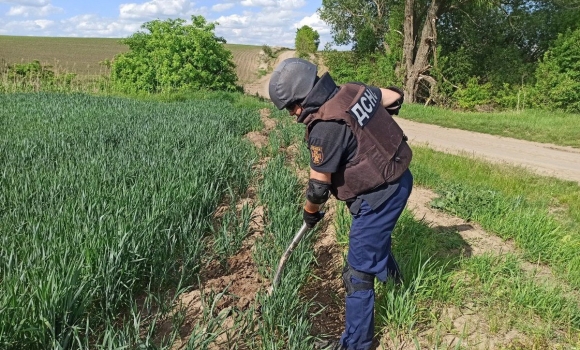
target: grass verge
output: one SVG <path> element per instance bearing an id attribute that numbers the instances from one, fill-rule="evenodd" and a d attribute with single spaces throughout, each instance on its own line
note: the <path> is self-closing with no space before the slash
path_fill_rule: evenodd
<path id="1" fill-rule="evenodd" d="M 412 167 L 418 184 L 432 188 L 441 195 L 433 204 L 436 207 L 448 211 L 457 216 L 480 223 L 485 229 L 498 235 L 506 240 L 511 239 L 522 249 L 526 258 L 532 262 L 542 262 L 549 265 L 555 270 L 556 274 L 576 288 L 580 287 L 580 257 L 577 253 L 580 246 L 580 187 L 575 183 L 531 174 L 520 168 L 515 167 L 494 165 L 475 159 L 441 153 L 425 147 L 414 147 L 415 155 Z"/>
<path id="2" fill-rule="evenodd" d="M 580 123 L 578 123 L 580 116 L 576 114 L 538 110 L 511 111 L 490 113 L 462 112 L 434 107 L 427 107 L 417 104 L 403 105 L 401 117 L 407 119 L 423 123 L 439 125 L 445 127 L 454 128 L 526 140 L 580 148 Z"/>

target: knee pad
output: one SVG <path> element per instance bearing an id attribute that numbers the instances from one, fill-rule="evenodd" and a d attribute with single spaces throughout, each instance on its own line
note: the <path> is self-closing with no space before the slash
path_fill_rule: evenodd
<path id="1" fill-rule="evenodd" d="M 343 270 L 343 274 L 342 276 L 345 289 L 348 297 L 357 291 L 368 290 L 374 290 L 374 280 L 375 276 L 373 275 L 361 272 L 355 270 L 347 263 Z M 358 283 L 352 283 L 352 277 L 362 281 Z"/>

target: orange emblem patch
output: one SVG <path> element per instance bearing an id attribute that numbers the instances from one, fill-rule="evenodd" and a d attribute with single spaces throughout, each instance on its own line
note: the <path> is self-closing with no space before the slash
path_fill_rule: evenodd
<path id="1" fill-rule="evenodd" d="M 316 165 L 320 165 L 323 161 L 323 152 L 322 147 L 318 146 L 311 146 L 310 149 L 311 149 L 311 153 L 312 163 Z"/>

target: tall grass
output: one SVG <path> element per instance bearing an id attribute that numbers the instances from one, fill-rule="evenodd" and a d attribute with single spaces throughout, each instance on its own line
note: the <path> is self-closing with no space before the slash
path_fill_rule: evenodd
<path id="1" fill-rule="evenodd" d="M 406 209 L 393 232 L 393 252 L 403 272 L 404 283 L 398 287 L 391 282 L 376 285 L 376 332 L 396 346 L 412 343 L 418 348 L 449 348 L 445 336 L 458 332 L 455 348 L 469 348 L 477 345 L 469 335 L 459 333 L 466 330 L 455 329 L 454 320 L 445 319 L 446 310 L 455 309 L 476 313 L 492 332 L 516 330 L 525 337 L 506 341 L 501 345 L 510 348 L 552 348 L 554 343 L 567 349 L 580 343 L 580 300 L 570 287 L 536 280 L 535 275 L 522 267 L 520 255 L 488 255 L 472 257 L 465 254 L 469 247 L 455 228 L 433 230 L 424 222 L 415 220 Z M 565 224 L 548 214 L 553 198 L 542 198 L 539 191 L 549 189 L 551 196 L 571 206 L 578 201 L 570 196 L 578 190 L 575 184 L 559 182 L 514 170 L 514 174 L 520 174 L 521 188 L 508 185 L 512 174 L 510 170 L 481 162 L 414 147 L 415 157 L 412 167 L 416 184 L 431 186 L 439 190 L 443 195 L 432 204 L 455 214 L 481 223 L 493 232 L 498 232 L 502 237 L 514 239 L 523 249 L 523 256 L 534 262 L 540 257 L 548 262 L 560 272 L 559 276 L 574 285 L 573 272 L 576 268 L 574 249 L 577 245 L 577 231 L 570 231 L 575 211 L 571 210 Z M 338 243 L 346 249 L 351 218 L 344 204 L 339 203 L 335 222 Z"/>
<path id="2" fill-rule="evenodd" d="M 203 237 L 211 232 L 213 211 L 226 195 L 244 191 L 252 175 L 251 168 L 256 155 L 252 146 L 240 137 L 260 126 L 256 109 L 239 109 L 226 100 L 204 100 L 176 103 L 143 102 L 129 99 L 53 94 L 16 94 L 2 96 L 0 102 L 0 232 L 0 349 L 42 349 L 49 348 L 138 346 L 142 337 L 135 295 L 145 295 L 171 287 L 179 289 L 196 281 L 204 248 Z"/>
<path id="3" fill-rule="evenodd" d="M 560 286 L 545 285 L 534 280 L 533 275 L 524 271 L 518 258 L 513 255 L 500 256 L 488 255 L 470 257 L 463 254 L 469 247 L 456 230 L 434 230 L 424 222 L 414 219 L 410 212 L 405 209 L 393 233 L 393 252 L 402 270 L 405 282 L 401 285 L 376 283 L 375 330 L 381 339 L 389 339 L 394 344 L 415 344 L 416 348 L 449 348 L 444 337 L 464 330 L 455 328 L 454 321 L 444 318 L 445 310 L 454 309 L 476 313 L 492 333 L 499 331 L 495 327 L 521 332 L 527 338 L 515 340 L 515 348 L 550 348 L 553 343 L 568 348 L 580 341 L 580 305 L 576 298 L 568 296 Z M 340 244 L 346 248 L 347 242 L 340 237 L 347 237 L 351 219 L 342 203 L 337 209 L 338 214 L 335 223 Z M 459 342 L 451 348 L 469 348 L 478 346 L 467 335 L 457 334 Z M 510 339 L 496 346 L 510 348 Z M 481 335 L 485 336 L 485 330 L 480 329 Z"/>
<path id="4" fill-rule="evenodd" d="M 60 93 L 79 92 L 90 93 L 94 94 L 98 93 L 103 94 L 112 92 L 110 78 L 110 68 L 106 66 L 101 66 L 98 70 L 89 72 L 85 74 L 74 73 L 69 69 L 62 67 L 57 61 L 53 64 L 44 64 L 39 61 L 35 61 L 23 63 L 14 63 L 10 64 L 3 60 L 0 60 L 0 93 L 54 92 Z"/>

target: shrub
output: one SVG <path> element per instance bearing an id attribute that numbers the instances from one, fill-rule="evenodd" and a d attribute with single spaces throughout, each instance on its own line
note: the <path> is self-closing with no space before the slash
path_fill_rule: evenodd
<path id="1" fill-rule="evenodd" d="M 56 74 L 51 66 L 42 64 L 39 60 L 35 60 L 27 63 L 8 65 L 0 72 L 0 92 L 10 92 L 55 91 L 67 91 L 71 89 L 73 81 L 75 80 L 76 74 L 72 73 L 68 73 Z"/>
<path id="2" fill-rule="evenodd" d="M 535 105 L 540 108 L 557 109 L 561 109 L 570 112 L 580 112 L 580 45 L 577 44 L 580 40 L 580 30 L 569 31 L 559 36 L 554 45 L 550 50 L 546 52 L 536 71 L 536 82 L 534 100 Z"/>
<path id="3" fill-rule="evenodd" d="M 275 56 L 271 47 L 267 45 L 263 44 L 265 45 L 262 45 L 262 50 L 267 57 L 270 58 L 274 58 Z"/>
<path id="4" fill-rule="evenodd" d="M 397 59 L 395 55 L 388 55 L 381 53 L 363 56 L 350 51 L 324 50 L 323 55 L 324 63 L 328 68 L 331 75 L 337 83 L 342 84 L 347 82 L 356 81 L 371 85 L 379 86 L 383 87 L 392 85 L 403 86 L 397 75 L 396 69 L 397 65 Z"/>
<path id="5" fill-rule="evenodd" d="M 145 23 L 142 27 L 145 31 L 137 32 L 122 42 L 130 47 L 130 52 L 117 55 L 113 63 L 111 76 L 114 89 L 127 93 L 144 92 L 150 92 L 154 93 L 172 91 L 196 90 L 201 89 L 235 91 L 240 89 L 236 84 L 237 78 L 231 52 L 224 47 L 225 40 L 214 35 L 215 24 L 206 22 L 205 18 L 201 16 L 192 16 L 192 23 L 188 25 L 181 19 L 156 20 Z"/>
<path id="6" fill-rule="evenodd" d="M 480 85 L 478 82 L 478 78 L 472 76 L 468 81 L 465 87 L 461 87 L 454 93 L 454 97 L 457 99 L 457 103 L 461 109 L 474 110 L 477 106 L 481 106 L 488 105 L 492 102 L 492 92 L 491 94 L 492 87 L 492 83 L 487 83 Z"/>

